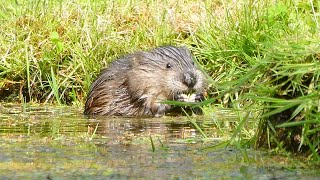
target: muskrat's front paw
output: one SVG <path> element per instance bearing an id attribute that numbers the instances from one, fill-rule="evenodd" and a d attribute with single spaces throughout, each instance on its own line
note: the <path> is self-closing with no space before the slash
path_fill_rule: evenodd
<path id="1" fill-rule="evenodd" d="M 154 117 L 161 117 L 165 115 L 165 111 L 166 112 L 171 109 L 171 106 L 166 104 L 159 104 L 157 107 L 156 114 L 155 112 Z"/>
<path id="2" fill-rule="evenodd" d="M 195 102 L 199 102 L 205 100 L 205 97 L 203 93 L 198 93 L 196 94 L 195 95 Z"/>

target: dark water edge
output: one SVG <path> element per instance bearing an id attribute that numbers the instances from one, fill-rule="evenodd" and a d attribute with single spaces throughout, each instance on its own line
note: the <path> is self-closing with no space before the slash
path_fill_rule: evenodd
<path id="1" fill-rule="evenodd" d="M 117 118 L 103 117 L 91 118 L 83 116 L 80 109 L 69 107 L 54 107 L 44 106 L 23 108 L 15 105 L 2 105 L 0 112 L 0 179 L 320 179 L 320 170 L 305 166 L 297 159 L 291 159 L 277 155 L 271 155 L 267 152 L 248 149 L 246 151 L 248 158 L 244 158 L 243 151 L 232 147 L 213 149 L 203 149 L 219 143 L 227 138 L 215 133 L 217 129 L 215 122 L 209 119 L 204 120 L 200 117 L 197 122 L 203 126 L 206 134 L 210 135 L 207 141 L 203 141 L 200 134 L 185 117 L 147 118 Z M 154 143 L 154 152 L 151 143 L 151 138 Z M 218 119 L 224 119 L 228 117 Z"/>

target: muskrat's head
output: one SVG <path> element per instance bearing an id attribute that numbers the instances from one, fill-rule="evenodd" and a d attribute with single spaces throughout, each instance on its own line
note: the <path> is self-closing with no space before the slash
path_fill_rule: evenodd
<path id="1" fill-rule="evenodd" d="M 206 85 L 206 80 L 204 74 L 198 69 L 190 52 L 187 48 L 179 47 L 166 46 L 157 48 L 149 52 L 141 52 L 137 53 L 132 56 L 132 70 L 128 74 L 130 75 L 129 79 L 130 87 L 135 87 L 131 90 L 138 96 L 146 97 L 149 96 L 154 96 L 158 99 L 167 100 L 173 100 L 178 94 L 187 94 L 203 92 Z"/>

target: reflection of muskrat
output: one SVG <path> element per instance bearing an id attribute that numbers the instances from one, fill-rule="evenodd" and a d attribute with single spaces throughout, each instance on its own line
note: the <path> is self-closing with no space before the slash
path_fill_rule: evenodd
<path id="1" fill-rule="evenodd" d="M 192 102 L 203 100 L 203 94 L 206 83 L 204 75 L 194 64 L 193 58 L 188 49 L 181 47 L 166 46 L 157 48 L 149 52 L 136 52 L 113 62 L 109 68 L 103 70 L 92 85 L 86 101 L 84 114 L 105 115 L 132 116 L 151 115 L 157 117 L 163 116 L 166 112 L 170 110 L 172 106 L 164 104 L 160 101 L 173 100 Z M 185 94 L 195 93 L 190 96 Z"/>

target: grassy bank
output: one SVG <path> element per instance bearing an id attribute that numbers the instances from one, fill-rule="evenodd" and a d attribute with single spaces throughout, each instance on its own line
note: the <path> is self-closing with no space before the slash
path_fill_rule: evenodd
<path id="1" fill-rule="evenodd" d="M 120 56 L 134 51 L 150 49 L 154 47 L 168 44 L 189 46 L 210 77 L 209 99 L 203 103 L 208 112 L 216 106 L 232 108 L 238 111 L 244 111 L 248 116 L 241 116 L 233 137 L 242 140 L 240 146 L 248 142 L 250 146 L 272 148 L 302 153 L 310 160 L 320 161 L 319 153 L 320 135 L 319 90 L 320 58 L 319 3 L 315 1 L 291 1 L 287 0 L 279 2 L 267 1 L 242 1 L 237 3 L 216 1 L 185 1 L 181 2 L 167 1 L 89 1 L 85 0 L 69 1 L 49 1 L 32 0 L 28 1 L 2 1 L 0 8 L 0 52 L 1 56 L 0 71 L 0 97 L 2 101 L 68 104 L 75 104 L 82 106 L 91 83 L 101 69 Z M 248 138 L 243 131 L 251 113 L 260 114 L 255 120 L 260 123 L 257 133 Z"/>
<path id="2" fill-rule="evenodd" d="M 156 1 L 56 1 L 36 1 L 3 1 L 1 8 L 1 52 L 2 56 L 1 73 L 2 87 L 6 87 L 1 91 L 2 98 L 6 97 L 9 100 L 23 100 L 37 102 L 75 103 L 83 101 L 90 84 L 102 68 L 114 59 L 137 50 L 143 50 L 166 44 L 184 44 L 183 40 L 197 29 L 201 22 L 205 9 L 204 3 L 184 2 L 184 3 Z M 9 93 L 9 97 L 3 95 Z"/>
<path id="3" fill-rule="evenodd" d="M 310 2 L 287 1 L 275 3 L 250 1 L 239 5 L 227 4 L 224 7 L 226 11 L 221 22 L 221 17 L 212 17 L 198 32 L 196 46 L 208 72 L 212 73 L 214 92 L 217 97 L 207 101 L 210 103 L 219 100 L 223 105 L 248 112 L 260 112 L 258 131 L 254 137 L 250 139 L 250 145 L 253 141 L 256 147 L 276 148 L 297 153 L 307 153 L 309 158 L 319 162 L 320 158 L 319 154 L 320 134 L 319 130 L 320 120 L 319 106 L 320 102 L 319 79 L 320 75 L 319 16 L 319 4 Z M 237 129 L 242 129 L 249 118 L 242 120 Z M 235 137 L 243 138 L 240 132 L 235 132 Z"/>

